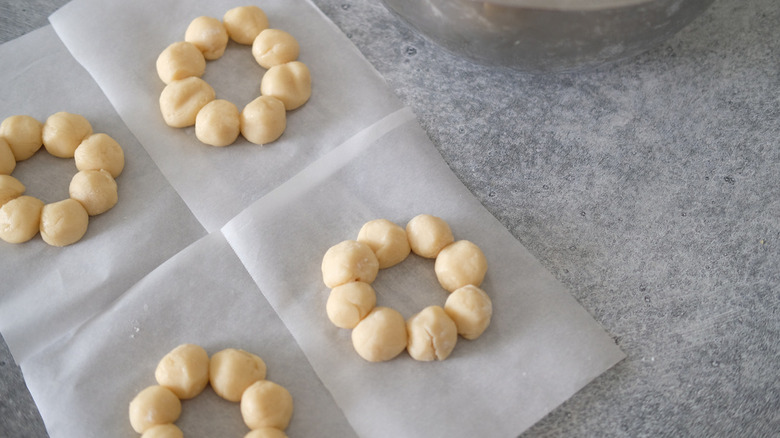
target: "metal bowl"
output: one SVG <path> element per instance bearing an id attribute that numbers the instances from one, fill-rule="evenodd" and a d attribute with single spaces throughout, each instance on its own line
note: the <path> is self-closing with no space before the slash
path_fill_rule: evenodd
<path id="1" fill-rule="evenodd" d="M 383 0 L 386 6 L 426 37 L 450 51 L 482 64 L 503 66 L 534 73 L 567 72 L 588 69 L 636 55 L 657 45 L 675 34 L 705 10 L 714 0 L 491 0 L 487 1 L 465 0 Z"/>

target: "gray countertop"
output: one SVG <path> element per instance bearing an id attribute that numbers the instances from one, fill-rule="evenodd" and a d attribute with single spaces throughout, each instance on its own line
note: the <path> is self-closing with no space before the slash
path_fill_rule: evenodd
<path id="1" fill-rule="evenodd" d="M 451 169 L 498 220 L 550 270 L 613 337 L 628 357 L 551 413 L 522 436 L 780 436 L 780 107 L 780 4 L 775 0 L 716 0 L 711 8 L 672 39 L 646 53 L 593 72 L 553 76 L 535 76 L 474 65 L 444 51 L 419 36 L 375 0 L 314 0 L 386 79 L 392 90 L 412 109 Z M 3 341 L 0 345 L 0 437 L 43 437 L 48 435 L 18 368 Z M 0 5 L 0 43 L 47 24 L 46 18 L 65 0 L 4 0 Z"/>

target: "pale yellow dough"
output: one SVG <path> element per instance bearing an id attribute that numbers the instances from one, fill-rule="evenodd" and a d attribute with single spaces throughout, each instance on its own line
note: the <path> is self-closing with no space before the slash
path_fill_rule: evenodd
<path id="1" fill-rule="evenodd" d="M 331 288 L 355 281 L 370 283 L 374 281 L 378 273 L 379 267 L 377 257 L 368 245 L 354 240 L 346 240 L 335 245 L 327 250 L 322 260 L 321 269 L 325 285 Z"/>
<path id="2" fill-rule="evenodd" d="M 356 281 L 337 286 L 331 290 L 326 306 L 326 312 L 331 322 L 335 325 L 340 328 L 352 329 L 376 306 L 376 295 L 374 289 L 367 283 Z"/>
<path id="3" fill-rule="evenodd" d="M 70 197 L 78 201 L 83 205 L 90 216 L 94 216 L 105 212 L 112 208 L 118 201 L 118 190 L 116 182 L 109 172 L 101 169 L 102 170 L 86 170 L 77 172 L 72 179 L 69 188 Z"/>
<path id="4" fill-rule="evenodd" d="M 92 126 L 86 118 L 80 115 L 66 112 L 58 112 L 48 117 L 42 128 L 42 138 L 43 144 L 46 149 L 51 155 L 62 158 L 72 158 L 78 145 L 93 133 Z"/>
<path id="5" fill-rule="evenodd" d="M 43 124 L 33 117 L 25 115 L 15 115 L 4 119 L 0 126 L 0 137 L 4 138 L 8 144 L 17 162 L 28 159 L 40 149 L 43 143 L 42 136 L 42 132 Z"/>
<path id="6" fill-rule="evenodd" d="M 88 227 L 89 216 L 86 210 L 81 203 L 73 199 L 66 199 L 61 201 L 45 205 L 42 210 L 40 224 L 40 231 L 42 239 L 50 245 L 58 247 L 66 246 L 74 243 L 80 240 L 86 232 Z"/>
<path id="7" fill-rule="evenodd" d="M 454 242 L 453 234 L 447 222 L 438 217 L 426 214 L 422 214 L 415 217 L 407 223 L 406 230 L 411 250 L 416 254 L 426 258 L 435 258 L 444 247 Z"/>
<path id="8" fill-rule="evenodd" d="M 216 99 L 205 105 L 197 114 L 195 124 L 195 129 L 196 137 L 202 142 L 209 145 L 220 147 L 229 145 L 234 143 L 240 133 L 240 112 L 234 104 L 226 100 Z"/>
<path id="9" fill-rule="evenodd" d="M 202 347 L 192 344 L 183 344 L 178 346 L 164 356 L 159 363 L 155 371 L 155 377 L 159 385 L 163 386 L 171 390 L 180 399 L 184 400 L 193 398 L 202 392 L 209 382 L 209 357 L 207 353 Z"/>
<path id="10" fill-rule="evenodd" d="M 226 29 L 222 22 L 216 18 L 204 16 L 201 16 L 194 19 L 189 25 L 185 32 L 185 41 L 189 42 L 196 46 L 203 54 L 206 60 L 214 60 L 220 58 L 224 53 L 228 43 L 229 37 Z"/>
<path id="11" fill-rule="evenodd" d="M 486 293 L 481 289 L 472 285 L 467 285 L 456 290 L 450 294 L 446 301 L 444 308 L 445 312 L 450 316 L 455 323 L 458 329 L 458 333 L 465 338 L 471 340 L 478 338 L 484 332 L 491 322 L 492 314 L 492 302 Z"/>
<path id="12" fill-rule="evenodd" d="M 284 104 L 286 110 L 293 110 L 301 106 L 308 101 L 312 92 L 312 87 L 310 71 L 306 65 L 299 61 L 294 61 L 283 64 L 274 66 L 268 69 L 261 81 L 261 94 L 264 96 L 271 96 L 281 100 Z"/>
<path id="13" fill-rule="evenodd" d="M 287 428 L 293 413 L 293 400 L 288 390 L 279 384 L 266 380 L 261 380 L 254 383 L 245 390 L 240 400 L 240 410 L 245 424 L 252 430 L 270 427 L 283 430 Z"/>
<path id="14" fill-rule="evenodd" d="M 286 128 L 286 113 L 284 105 L 280 100 L 270 96 L 260 96 L 246 105 L 240 115 L 240 126 L 241 134 L 250 142 L 261 145 L 270 143 L 278 139 L 283 133 Z"/>
<path id="15" fill-rule="evenodd" d="M 10 175 L 16 167 L 16 160 L 10 147 L 6 140 L 0 137 L 0 175 Z"/>
<path id="16" fill-rule="evenodd" d="M 192 43 L 187 41 L 180 41 L 171 44 L 164 49 L 157 58 L 156 67 L 159 78 L 166 84 L 190 77 L 200 77 L 204 74 L 206 67 L 206 59 L 200 49 Z"/>
<path id="17" fill-rule="evenodd" d="M 179 417 L 181 413 L 181 402 L 171 390 L 161 386 L 155 385 L 146 388 L 137 394 L 137 396 L 130 402 L 129 409 L 129 417 L 131 425 L 136 432 L 143 433 L 154 426 L 167 424 L 175 422 Z"/>
<path id="18" fill-rule="evenodd" d="M 191 126 L 195 124 L 198 112 L 208 103 L 214 100 L 216 96 L 214 89 L 207 83 L 198 77 L 189 77 L 184 79 L 173 81 L 164 88 L 159 99 L 160 107 L 165 123 L 170 127 L 179 128 Z"/>
<path id="19" fill-rule="evenodd" d="M 258 64 L 264 68 L 268 69 L 274 66 L 287 63 L 297 59 L 300 52 L 300 47 L 298 41 L 289 33 L 279 29 L 264 29 L 255 39 L 252 46 L 252 53 Z"/>
<path id="20" fill-rule="evenodd" d="M 412 358 L 421 361 L 444 360 L 450 355 L 456 345 L 458 333 L 455 322 L 450 318 L 440 306 L 429 306 L 410 318 L 407 322 L 408 341 L 407 350 Z"/>
<path id="21" fill-rule="evenodd" d="M 75 151 L 74 154 L 75 163 L 78 170 L 98 170 L 103 169 L 109 172 L 113 178 L 117 178 L 123 170 L 125 163 L 124 154 L 122 148 L 113 138 L 106 134 L 101 133 L 91 135 L 82 141 Z"/>
<path id="22" fill-rule="evenodd" d="M 229 348 L 214 354 L 211 358 L 209 366 L 210 383 L 214 391 L 221 397 L 229 401 L 236 402 L 240 401 L 243 393 L 249 386 L 258 381 L 266 378 L 266 366 L 263 360 L 259 357 L 246 351 Z"/>
<path id="23" fill-rule="evenodd" d="M 260 32 L 269 26 L 268 18 L 262 9 L 256 6 L 244 6 L 231 9 L 224 14 L 223 19 L 223 23 L 231 39 L 240 44 L 251 45 Z"/>
<path id="24" fill-rule="evenodd" d="M 266 427 L 267 428 L 262 428 L 251 431 L 244 436 L 244 438 L 287 438 L 287 435 L 282 431 L 278 429 L 274 428 Z"/>
<path id="25" fill-rule="evenodd" d="M 484 279 L 487 269 L 487 262 L 483 253 L 479 247 L 471 242 L 466 240 L 459 240 L 447 246 L 441 250 L 436 258 L 434 269 L 438 280 L 441 286 L 446 290 L 451 292 L 463 286 L 470 284 L 479 287 Z"/>
<path id="26" fill-rule="evenodd" d="M 7 202 L 0 207 L 0 239 L 10 243 L 22 243 L 30 240 L 38 233 L 42 209 L 44 205 L 43 201 L 30 196 L 20 196 Z"/>
<path id="27" fill-rule="evenodd" d="M 183 432 L 176 425 L 172 424 L 165 424 L 163 425 L 153 426 L 145 431 L 141 436 L 141 438 L 183 438 Z"/>
<path id="28" fill-rule="evenodd" d="M 367 222 L 363 225 L 358 234 L 357 241 L 367 244 L 373 250 L 377 257 L 379 265 L 379 269 L 383 269 L 391 267 L 405 260 L 410 253 L 410 246 L 408 241 L 406 232 L 403 228 L 392 222 L 385 219 L 378 219 Z"/>
<path id="29" fill-rule="evenodd" d="M 18 180 L 12 176 L 8 175 L 0 175 L 0 206 L 4 205 L 5 203 L 22 195 L 25 191 L 25 186 Z"/>
<path id="30" fill-rule="evenodd" d="M 352 340 L 354 349 L 364 359 L 371 362 L 380 362 L 392 359 L 402 352 L 407 347 L 407 337 L 406 324 L 402 315 L 394 309 L 386 307 L 376 307 L 352 330 Z"/>

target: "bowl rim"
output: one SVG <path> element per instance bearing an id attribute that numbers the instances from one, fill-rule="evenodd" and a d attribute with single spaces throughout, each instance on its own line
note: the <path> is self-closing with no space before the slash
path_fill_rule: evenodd
<path id="1" fill-rule="evenodd" d="M 491 4 L 499 6 L 553 10 L 568 11 L 586 11 L 636 6 L 646 3 L 650 3 L 661 0 L 467 0 L 479 3 Z M 684 0 L 679 0 L 680 3 Z"/>

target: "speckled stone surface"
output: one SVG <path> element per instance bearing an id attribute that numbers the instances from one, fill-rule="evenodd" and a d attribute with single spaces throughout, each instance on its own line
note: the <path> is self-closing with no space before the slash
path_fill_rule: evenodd
<path id="1" fill-rule="evenodd" d="M 629 357 L 595 380 L 522 436 L 670 436 L 767 437 L 780 435 L 780 108 L 780 4 L 775 0 L 716 0 L 710 9 L 671 40 L 635 58 L 591 72 L 554 76 L 534 76 L 479 66 L 449 54 L 419 36 L 375 0 L 313 0 L 342 29 L 414 113 L 450 167 L 479 200 L 550 270 L 613 337 Z M 0 350 L 0 437 L 44 437 L 45 429 L 5 344 Z M 6 41 L 46 24 L 46 16 L 65 1 L 57 0 L 0 2 L 0 41 Z"/>

